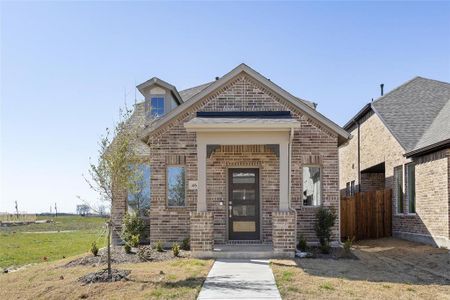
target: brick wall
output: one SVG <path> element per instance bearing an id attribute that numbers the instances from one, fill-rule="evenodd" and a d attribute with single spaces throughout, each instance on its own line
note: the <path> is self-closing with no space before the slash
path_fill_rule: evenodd
<path id="1" fill-rule="evenodd" d="M 120 235 L 122 227 L 123 218 L 127 211 L 127 191 L 113 190 L 113 199 L 111 207 L 112 234 L 112 244 L 115 245 L 121 244 L 122 240 L 121 241 Z"/>
<path id="2" fill-rule="evenodd" d="M 260 180 L 261 225 L 262 241 L 267 242 L 272 241 L 272 213 L 279 210 L 279 160 L 272 150 L 263 145 L 240 145 L 238 146 L 222 146 L 214 152 L 207 161 L 207 209 L 214 212 L 214 239 L 216 243 L 224 243 L 227 239 L 227 212 L 228 168 L 239 167 L 244 167 L 259 168 Z M 221 201 L 225 205 L 220 205 Z"/>
<path id="3" fill-rule="evenodd" d="M 416 214 L 407 214 L 408 205 L 406 196 L 403 197 L 404 212 L 397 214 L 397 202 L 393 198 L 393 234 L 400 237 L 430 243 L 436 243 L 436 240 L 441 240 L 441 236 L 449 236 L 449 208 L 448 149 L 416 159 Z M 370 113 L 361 122 L 360 128 L 361 150 L 361 171 L 384 162 L 385 166 L 384 183 L 384 188 L 393 188 L 394 175 L 394 167 L 401 166 L 403 170 L 403 178 L 406 182 L 404 166 L 412 160 L 404 157 L 404 150 L 376 114 Z M 358 182 L 357 149 L 358 130 L 355 126 L 351 132 L 353 138 L 339 148 L 340 179 L 339 188 L 345 191 L 346 183 L 355 180 L 357 187 L 360 183 L 362 191 L 367 190 L 367 186 L 381 188 L 382 184 L 376 175 L 370 178 L 365 174 L 361 174 L 361 182 Z M 395 190 L 392 195 L 397 195 Z"/>
<path id="4" fill-rule="evenodd" d="M 152 171 L 151 189 L 152 199 L 150 212 L 151 226 L 150 238 L 152 243 L 159 240 L 168 243 L 182 240 L 190 234 L 189 227 L 190 212 L 196 211 L 197 191 L 186 190 L 186 206 L 181 208 L 169 208 L 166 204 L 166 168 L 168 164 L 168 156 L 180 156 L 186 167 L 186 181 L 197 179 L 196 134 L 186 132 L 183 124 L 195 116 L 196 111 L 240 111 L 291 110 L 294 116 L 301 124 L 301 128 L 295 130 L 292 151 L 292 207 L 297 210 L 298 235 L 302 234 L 310 241 L 316 241 L 313 225 L 316 208 L 302 206 L 302 166 L 309 164 L 320 165 L 322 169 L 322 200 L 325 205 L 338 211 L 339 203 L 338 185 L 339 187 L 337 135 L 306 115 L 291 104 L 245 75 L 239 75 L 226 85 L 208 95 L 188 110 L 178 115 L 175 119 L 154 132 L 150 138 L 149 154 Z M 214 239 L 219 243 L 226 239 L 225 207 L 218 204 L 225 199 L 226 186 L 224 181 L 226 177 L 225 171 L 229 164 L 241 165 L 242 164 L 259 165 L 262 170 L 261 186 L 263 203 L 262 210 L 263 217 L 262 228 L 264 240 L 270 241 L 272 232 L 270 215 L 278 206 L 278 176 L 274 176 L 278 171 L 278 159 L 269 151 L 260 152 L 243 148 L 239 151 L 229 151 L 222 146 L 206 163 L 213 168 L 208 170 L 207 194 L 208 208 L 214 212 Z M 333 239 L 338 240 L 338 221 L 333 231 Z"/>
<path id="5" fill-rule="evenodd" d="M 392 188 L 393 184 L 393 168 L 411 161 L 403 156 L 405 151 L 395 138 L 385 126 L 379 117 L 375 114 L 369 113 L 367 118 L 361 120 L 360 131 L 360 169 L 361 171 L 377 165 L 381 163 L 385 163 L 385 188 Z M 351 132 L 352 138 L 345 144 L 339 148 L 340 177 L 339 186 L 340 190 L 345 190 L 346 183 L 355 180 L 355 187 L 361 184 L 358 179 L 358 160 L 357 156 L 358 152 L 357 143 L 358 145 L 358 131 L 356 126 Z"/>
<path id="6" fill-rule="evenodd" d="M 190 245 L 193 252 L 213 251 L 214 244 L 213 239 L 213 232 L 214 230 L 213 225 L 214 221 L 212 212 L 190 212 Z"/>
<path id="7" fill-rule="evenodd" d="M 371 191 L 380 190 L 385 188 L 385 173 L 364 173 L 362 174 L 361 175 L 361 180 L 360 191 L 363 192 Z"/>
<path id="8" fill-rule="evenodd" d="M 446 241 L 440 241 L 449 238 L 449 210 L 448 179 L 449 175 L 448 170 L 448 150 L 444 150 L 414 159 L 416 176 L 416 214 L 400 216 L 401 228 L 396 230 L 406 233 L 419 234 L 433 237 L 434 242 L 439 245 Z M 407 200 L 405 200 L 405 208 L 407 208 Z"/>
<path id="9" fill-rule="evenodd" d="M 273 248 L 275 253 L 291 253 L 292 257 L 296 248 L 296 236 L 297 219 L 296 212 L 294 211 L 282 212 L 278 211 L 273 213 L 272 218 L 273 216 Z"/>

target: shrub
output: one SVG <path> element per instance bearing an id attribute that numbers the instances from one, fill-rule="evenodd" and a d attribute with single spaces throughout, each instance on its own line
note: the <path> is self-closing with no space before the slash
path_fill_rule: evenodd
<path id="1" fill-rule="evenodd" d="M 127 254 L 131 253 L 131 246 L 127 243 L 125 243 L 124 248 L 124 249 Z"/>
<path id="2" fill-rule="evenodd" d="M 320 245 L 320 249 L 324 254 L 329 253 L 330 249 L 331 229 L 333 227 L 336 220 L 336 216 L 334 212 L 329 209 L 322 207 L 320 207 L 316 214 L 316 219 L 314 227 L 317 236 L 319 240 Z"/>
<path id="3" fill-rule="evenodd" d="M 135 213 L 125 215 L 123 220 L 122 233 L 123 238 L 129 238 L 131 241 L 131 236 L 134 235 L 141 235 L 143 231 L 145 226 L 143 221 L 139 215 Z"/>
<path id="4" fill-rule="evenodd" d="M 302 252 L 306 252 L 307 248 L 308 248 L 306 240 L 303 235 L 300 235 L 299 241 L 297 245 L 297 249 L 298 249 Z"/>
<path id="5" fill-rule="evenodd" d="M 140 235 L 132 235 L 130 239 L 130 246 L 135 247 L 137 247 L 139 244 L 140 239 Z"/>
<path id="6" fill-rule="evenodd" d="M 98 248 L 95 241 L 91 244 L 90 252 L 95 256 L 99 255 L 98 254 L 99 249 Z"/>
<path id="7" fill-rule="evenodd" d="M 172 247 L 172 251 L 174 256 L 177 257 L 179 256 L 180 250 L 180 246 L 176 243 L 174 243 Z"/>
<path id="8" fill-rule="evenodd" d="M 183 240 L 181 244 L 181 249 L 187 251 L 191 250 L 190 249 L 190 238 L 188 237 L 184 239 Z"/>
<path id="9" fill-rule="evenodd" d="M 347 238 L 343 245 L 344 250 L 347 254 L 350 253 L 352 245 L 354 241 L 355 237 L 354 236 L 351 240 L 350 237 L 347 237 Z"/>
<path id="10" fill-rule="evenodd" d="M 134 213 L 130 214 L 126 214 L 123 220 L 122 233 L 122 238 L 125 243 L 125 250 L 128 254 L 132 247 L 137 247 L 139 243 L 141 234 L 145 228 L 144 223 L 140 216 Z M 128 250 L 127 247 L 131 247 Z"/>
<path id="11" fill-rule="evenodd" d="M 159 242 L 156 242 L 155 248 L 158 252 L 162 252 L 164 251 L 163 246 L 161 241 L 157 241 Z"/>

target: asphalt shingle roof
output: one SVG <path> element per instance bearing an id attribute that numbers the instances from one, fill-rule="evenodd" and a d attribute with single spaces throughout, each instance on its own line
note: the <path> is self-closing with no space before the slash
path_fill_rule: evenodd
<path id="1" fill-rule="evenodd" d="M 420 77 L 416 77 L 390 92 L 372 103 L 372 107 L 380 116 L 386 125 L 407 152 L 428 146 L 440 141 L 450 138 L 450 83 L 447 83 Z"/>
<path id="2" fill-rule="evenodd" d="M 179 90 L 179 94 L 183 101 L 184 102 L 188 100 L 192 97 L 200 92 L 204 89 L 206 88 L 214 82 L 209 82 L 204 84 L 190 88 L 180 91 Z"/>

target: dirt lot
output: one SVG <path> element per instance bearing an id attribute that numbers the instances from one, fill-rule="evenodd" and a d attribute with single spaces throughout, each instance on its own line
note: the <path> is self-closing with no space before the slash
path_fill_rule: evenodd
<path id="1" fill-rule="evenodd" d="M 359 242 L 354 248 L 354 254 L 359 258 L 355 260 L 342 259 L 338 260 L 328 259 L 305 259 L 273 261 L 272 267 L 283 299 L 328 299 L 332 298 L 367 299 L 450 299 L 450 255 L 448 250 L 434 248 L 429 246 L 389 238 L 387 239 L 371 240 Z"/>

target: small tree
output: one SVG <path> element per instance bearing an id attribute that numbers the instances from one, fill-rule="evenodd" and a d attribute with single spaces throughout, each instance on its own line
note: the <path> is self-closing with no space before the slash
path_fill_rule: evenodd
<path id="1" fill-rule="evenodd" d="M 334 212 L 327 208 L 320 207 L 316 214 L 316 219 L 314 227 L 315 231 L 320 243 L 320 248 L 323 253 L 329 253 L 330 249 L 331 232 L 331 228 L 333 227 L 336 220 L 336 216 Z"/>
<path id="2" fill-rule="evenodd" d="M 130 118 L 132 111 L 128 109 L 120 110 L 119 120 L 115 125 L 113 132 L 107 127 L 105 135 L 102 136 L 99 143 L 98 158 L 96 163 L 90 163 L 89 173 L 91 178 L 86 180 L 92 190 L 98 193 L 100 199 L 107 202 L 112 206 L 116 195 L 122 191 L 135 190 L 134 184 L 139 173 L 135 169 L 134 164 L 137 160 L 137 156 L 134 150 L 134 142 L 137 136 L 135 131 L 127 124 L 127 120 Z M 111 218 L 107 221 L 108 231 L 107 249 L 108 271 L 108 277 L 112 278 L 111 263 L 111 255 L 110 251 L 111 239 L 112 222 Z"/>

